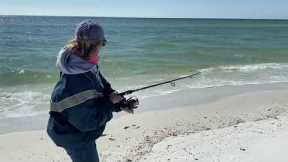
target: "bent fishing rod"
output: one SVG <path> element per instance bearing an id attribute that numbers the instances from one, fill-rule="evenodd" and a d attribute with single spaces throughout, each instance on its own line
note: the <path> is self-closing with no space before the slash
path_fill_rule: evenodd
<path id="1" fill-rule="evenodd" d="M 174 83 L 176 81 L 188 78 L 192 78 L 202 73 L 200 72 L 195 72 L 197 73 L 193 73 L 193 74 L 181 77 L 171 80 L 163 82 L 162 82 L 155 84 L 147 86 L 144 87 L 131 90 L 128 90 L 120 93 L 118 94 L 123 96 L 131 94 L 135 92 L 150 88 L 165 84 L 170 83 Z"/>

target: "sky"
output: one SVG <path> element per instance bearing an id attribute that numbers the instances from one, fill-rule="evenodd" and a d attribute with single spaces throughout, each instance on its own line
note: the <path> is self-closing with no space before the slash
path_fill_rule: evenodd
<path id="1" fill-rule="evenodd" d="M 140 0 L 65 0 L 47 0 L 43 1 L 39 0 L 0 0 L 0 15 L 40 15 L 63 16 L 89 16 L 112 17 L 147 17 L 158 18 L 156 17 L 165 18 L 241 18 L 264 19 L 288 19 L 288 0 Z"/>

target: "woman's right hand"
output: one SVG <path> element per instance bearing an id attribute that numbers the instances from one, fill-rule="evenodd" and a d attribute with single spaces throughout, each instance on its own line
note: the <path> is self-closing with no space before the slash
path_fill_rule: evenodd
<path id="1" fill-rule="evenodd" d="M 125 98 L 123 96 L 119 95 L 117 91 L 115 91 L 111 93 L 109 97 L 110 97 L 111 102 L 114 104 L 116 104 L 123 100 Z"/>

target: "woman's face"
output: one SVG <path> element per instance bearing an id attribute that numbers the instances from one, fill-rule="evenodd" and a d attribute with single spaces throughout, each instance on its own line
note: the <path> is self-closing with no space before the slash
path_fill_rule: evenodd
<path id="1" fill-rule="evenodd" d="M 92 57 L 96 55 L 99 55 L 100 53 L 101 48 L 103 47 L 102 43 L 98 43 L 95 45 L 96 46 L 92 48 L 94 49 L 90 52 L 89 56 L 90 54 L 90 57 Z"/>
<path id="2" fill-rule="evenodd" d="M 96 45 L 90 53 L 89 56 L 92 57 L 96 55 L 99 55 L 100 51 L 100 50 L 102 47 L 98 45 L 97 46 Z"/>
<path id="3" fill-rule="evenodd" d="M 92 45 L 92 49 L 90 53 L 89 54 L 88 62 L 94 64 L 98 64 L 100 60 L 100 56 L 99 56 L 101 48 L 105 45 L 101 42 L 99 43 L 100 42 L 96 43 L 93 47 Z"/>

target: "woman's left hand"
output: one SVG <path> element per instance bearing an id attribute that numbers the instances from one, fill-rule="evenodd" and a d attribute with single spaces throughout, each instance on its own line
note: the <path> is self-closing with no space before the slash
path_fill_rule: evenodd
<path id="1" fill-rule="evenodd" d="M 129 113 L 134 113 L 134 109 L 138 108 L 139 102 L 138 98 L 134 96 L 135 97 L 131 97 L 126 100 L 123 106 L 122 108 L 121 106 L 121 110 L 125 111 Z"/>

